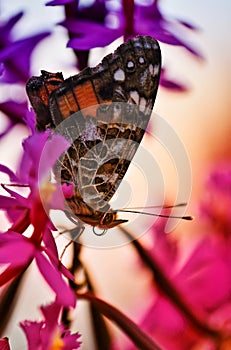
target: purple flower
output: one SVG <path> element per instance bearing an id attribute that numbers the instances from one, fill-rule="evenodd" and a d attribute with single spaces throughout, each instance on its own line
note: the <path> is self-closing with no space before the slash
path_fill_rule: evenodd
<path id="1" fill-rule="evenodd" d="M 96 47 L 103 47 L 111 43 L 122 35 L 126 40 L 137 35 L 151 35 L 161 42 L 171 45 L 184 47 L 189 52 L 198 58 L 202 57 L 199 52 L 192 47 L 185 41 L 180 38 L 185 35 L 186 30 L 195 30 L 194 26 L 184 21 L 178 20 L 170 20 L 165 17 L 161 11 L 157 0 L 150 5 L 144 4 L 137 4 L 132 0 L 123 0 L 120 5 L 116 9 L 110 2 L 106 4 L 106 2 L 97 0 L 90 5 L 81 5 L 75 0 L 69 1 L 55 0 L 46 4 L 51 6 L 60 5 L 64 5 L 65 9 L 66 19 L 60 24 L 68 30 L 69 38 L 67 46 L 72 48 L 78 59 L 78 68 L 81 70 L 88 65 L 89 50 Z M 160 84 L 166 88 L 180 92 L 187 90 L 184 85 L 171 80 L 166 77 L 165 69 L 163 70 Z"/>
<path id="2" fill-rule="evenodd" d="M 180 30 L 180 26 L 181 24 L 189 30 L 195 30 L 195 27 L 185 22 L 173 20 L 168 20 L 162 13 L 159 7 L 159 1 L 154 1 L 151 5 L 147 6 L 136 6 L 136 10 L 134 18 L 135 28 L 135 33 L 142 35 L 150 35 L 155 37 L 159 41 L 170 45 L 177 46 L 181 46 L 197 57 L 201 58 L 201 55 L 185 41 L 180 38 L 180 33 L 183 34 Z"/>
<path id="3" fill-rule="evenodd" d="M 120 27 L 114 29 L 108 26 L 107 21 L 109 12 L 104 1 L 96 0 L 90 5 L 84 5 L 80 6 L 76 0 L 72 1 L 55 1 L 57 0 L 50 2 L 46 5 L 65 5 L 65 10 L 66 20 L 65 20 L 59 24 L 63 26 L 68 30 L 69 40 L 66 46 L 73 48 L 75 54 L 78 60 L 78 68 L 81 70 L 85 68 L 88 64 L 89 52 L 90 49 L 96 47 L 104 47 L 112 42 L 122 34 Z"/>
<path id="4" fill-rule="evenodd" d="M 36 45 L 42 40 L 50 34 L 49 32 L 44 32 L 37 34 L 31 36 L 23 39 L 14 40 L 12 35 L 12 31 L 17 23 L 23 16 L 23 12 L 20 12 L 11 18 L 0 26 L 1 35 L 0 44 L 0 62 L 3 63 L 4 69 L 3 73 L 1 77 L 1 81 L 7 83 L 17 83 L 21 82 L 25 83 L 29 78 L 31 74 L 30 71 L 30 66 L 31 54 Z"/>
<path id="5" fill-rule="evenodd" d="M 26 335 L 28 344 L 28 350 L 44 350 L 53 349 L 74 350 L 79 348 L 81 344 L 78 340 L 80 336 L 78 333 L 71 334 L 69 330 L 65 328 L 63 324 L 59 322 L 60 315 L 63 308 L 56 302 L 55 302 L 47 306 L 40 308 L 44 320 L 39 322 L 27 321 L 21 322 L 20 325 Z"/>
<path id="6" fill-rule="evenodd" d="M 116 39 L 123 34 L 121 30 L 107 28 L 106 26 L 99 23 L 88 20 L 80 20 L 68 19 L 61 23 L 71 34 L 74 37 L 68 41 L 67 46 L 81 51 L 84 50 L 89 50 L 94 47 L 103 47 L 108 45 Z"/>
<path id="7" fill-rule="evenodd" d="M 181 83 L 179 83 L 169 79 L 167 76 L 166 69 L 164 68 L 162 68 L 161 72 L 160 81 L 160 85 L 163 87 L 172 91 L 180 92 L 184 92 L 188 90 L 188 88 L 184 85 Z"/>
<path id="8" fill-rule="evenodd" d="M 4 102 L 0 103 L 0 111 L 4 113 L 8 120 L 8 124 L 5 129 L 0 135 L 0 138 L 6 135 L 14 126 L 18 124 L 27 125 L 31 130 L 33 132 L 35 128 L 35 120 L 32 116 L 31 111 L 30 113 L 30 117 L 26 117 L 29 113 L 28 108 L 28 104 L 25 100 L 25 102 L 16 102 L 12 100 L 9 100 Z"/>
<path id="9" fill-rule="evenodd" d="M 44 32 L 27 37 L 23 39 L 14 40 L 12 33 L 15 26 L 23 16 L 23 12 L 20 12 L 9 19 L 4 23 L 0 25 L 1 36 L 0 41 L 0 80 L 2 83 L 9 84 L 21 83 L 25 84 L 31 75 L 30 68 L 32 52 L 38 43 L 49 35 L 49 32 Z M 24 87 L 20 84 L 21 95 L 24 96 L 24 101 L 20 102 L 16 102 L 12 100 L 6 100 L 0 103 L 0 111 L 4 113 L 8 120 L 8 124 L 5 129 L 0 135 L 0 138 L 4 136 L 17 124 L 27 124 L 27 120 L 25 117 L 28 111 L 26 96 Z M 31 123 L 27 127 L 32 128 Z"/>

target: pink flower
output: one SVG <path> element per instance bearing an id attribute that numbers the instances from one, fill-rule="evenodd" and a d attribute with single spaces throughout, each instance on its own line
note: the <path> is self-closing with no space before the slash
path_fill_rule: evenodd
<path id="1" fill-rule="evenodd" d="M 78 333 L 71 334 L 71 333 L 67 328 L 66 330 L 64 326 L 59 320 L 62 309 L 59 304 L 55 302 L 45 307 L 40 308 L 44 320 L 40 322 L 26 321 L 20 323 L 21 328 L 22 328 L 26 335 L 28 344 L 28 350 L 57 350 L 55 349 L 64 350 L 74 350 L 80 348 L 80 343 L 78 340 L 80 336 Z"/>
<path id="2" fill-rule="evenodd" d="M 73 278 L 70 272 L 60 263 L 55 243 L 51 232 L 47 229 L 44 233 L 44 245 L 39 244 L 39 242 L 33 239 L 33 235 L 29 238 L 25 237 L 17 232 L 9 231 L 0 235 L 0 264 L 6 268 L 0 275 L 0 286 L 4 285 L 12 279 L 16 278 L 19 274 L 25 271 L 34 258 L 40 272 L 46 281 L 56 294 L 57 302 L 66 306 L 75 306 L 75 301 L 76 299 L 74 294 L 68 285 L 63 279 L 63 276 L 71 279 Z"/>
<path id="3" fill-rule="evenodd" d="M 0 341 L 0 349 L 3 350 L 10 350 L 10 348 L 8 338 L 1 338 Z"/>
<path id="4" fill-rule="evenodd" d="M 210 173 L 207 179 L 205 186 L 205 193 L 203 197 L 202 202 L 200 207 L 201 211 L 200 213 L 202 218 L 214 233 L 216 232 L 221 239 L 222 237 L 230 241 L 231 235 L 231 218 L 230 214 L 231 200 L 231 162 L 224 162 L 216 164 L 214 169 Z"/>
<path id="5" fill-rule="evenodd" d="M 0 235 L 0 262 L 5 268 L 0 277 L 0 285 L 4 285 L 25 271 L 34 258 L 40 272 L 56 294 L 57 302 L 66 306 L 74 306 L 76 298 L 73 292 L 68 285 L 63 279 L 64 276 L 72 280 L 73 276 L 59 261 L 57 248 L 50 229 L 55 229 L 48 216 L 50 208 L 62 208 L 63 204 L 63 197 L 57 194 L 57 189 L 55 185 L 48 182 L 47 177 L 56 160 L 69 144 L 62 136 L 55 135 L 49 140 L 50 133 L 47 132 L 39 134 L 35 134 L 24 141 L 24 153 L 17 176 L 5 166 L 1 166 L 0 170 L 8 174 L 11 181 L 18 184 L 28 184 L 30 191 L 28 197 L 24 197 L 20 194 L 6 187 L 5 188 L 12 197 L 1 196 L 1 207 L 6 210 L 8 216 L 14 223 L 9 231 Z M 22 235 L 31 223 L 33 227 L 33 231 L 30 237 L 26 237 Z M 43 201 L 40 199 L 43 195 Z"/>
<path id="6" fill-rule="evenodd" d="M 47 213 L 51 209 L 63 209 L 63 196 L 60 196 L 60 186 L 49 183 L 49 175 L 52 168 L 59 157 L 69 146 L 69 142 L 59 135 L 55 135 L 50 139 L 50 132 L 43 133 L 36 133 L 26 139 L 23 143 L 24 153 L 16 175 L 8 168 L 4 165 L 0 165 L 0 172 L 7 174 L 12 183 L 19 186 L 27 186 L 30 191 L 28 196 L 26 197 L 6 186 L 3 187 L 11 197 L 0 195 L 1 203 L 1 209 L 5 210 L 10 221 L 14 223 L 11 229 L 21 233 L 31 224 L 35 227 L 37 232 L 47 225 L 51 226 Z"/>
<path id="7" fill-rule="evenodd" d="M 226 311 L 231 309 L 231 286 L 230 263 L 230 254 L 224 254 L 225 248 L 230 252 L 230 247 L 223 241 L 223 249 L 221 249 L 222 243 L 218 244 L 214 243 L 213 237 L 202 237 L 193 249 L 192 247 L 186 258 L 182 261 L 181 252 L 177 243 L 170 235 L 166 235 L 164 231 L 164 221 L 161 219 L 159 225 L 155 225 L 152 230 L 154 243 L 153 248 L 146 253 L 155 268 L 154 279 L 155 277 L 155 288 L 152 287 L 153 293 L 153 299 L 151 305 L 148 310 L 142 318 L 140 325 L 141 329 L 151 336 L 156 343 L 162 348 L 170 350 L 206 349 L 213 350 L 217 349 L 217 343 L 225 349 L 229 349 L 225 344 L 230 344 L 231 334 L 231 322 L 230 313 Z M 128 346 L 126 350 L 134 349 L 134 347 Z M 189 248 L 186 244 L 183 248 L 189 250 Z"/>

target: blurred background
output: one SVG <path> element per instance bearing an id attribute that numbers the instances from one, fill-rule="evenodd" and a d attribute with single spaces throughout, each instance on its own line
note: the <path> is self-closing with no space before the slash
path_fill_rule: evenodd
<path id="1" fill-rule="evenodd" d="M 157 114 L 164 118 L 180 139 L 186 150 L 191 167 L 192 179 L 192 189 L 187 212 L 196 216 L 198 204 L 203 197 L 204 183 L 210 169 L 231 158 L 231 120 L 230 116 L 231 104 L 230 88 L 231 76 L 231 49 L 230 40 L 231 24 L 230 20 L 231 4 L 230 0 L 206 0 L 202 1 L 162 0 L 161 5 L 164 14 L 172 18 L 182 19 L 198 27 L 197 31 L 188 34 L 187 40 L 201 53 L 204 59 L 196 59 L 187 53 L 185 49 L 161 44 L 163 60 L 172 78 L 185 84 L 189 89 L 185 92 L 175 92 L 160 87 L 154 109 Z M 149 284 L 150 276 L 144 273 L 137 279 L 137 259 L 127 244 L 126 245 L 115 249 L 97 249 L 86 247 L 83 258 L 96 284 L 99 295 L 119 307 L 132 317 L 134 303 L 139 300 L 139 310 L 147 307 L 146 299 L 149 293 L 145 286 Z M 32 54 L 32 75 L 39 75 L 41 68 L 51 72 L 62 71 L 65 78 L 77 73 L 74 56 L 71 49 L 66 48 L 67 37 L 65 29 L 57 26 L 52 35 L 38 45 Z M 15 29 L 14 36 L 20 38 L 43 29 L 52 29 L 56 23 L 64 19 L 62 7 L 45 7 L 43 1 L 32 2 L 11 0 L 0 2 L 1 21 L 22 10 L 25 11 L 25 16 Z M 18 321 L 27 318 L 39 317 L 35 306 L 51 299 L 48 288 L 43 281 L 38 280 L 36 269 L 32 267 L 29 282 L 22 289 L 19 303 L 15 312 L 14 319 L 7 331 L 11 338 L 12 349 L 22 349 L 26 344 L 21 331 L 17 325 Z M 21 150 L 21 141 L 29 134 L 22 126 L 13 129 L 2 141 L 0 146 L 1 162 L 15 169 Z M 153 142 L 153 154 L 164 178 L 166 196 L 170 201 L 175 199 L 177 182 L 174 166 L 160 144 Z M 200 224 L 196 217 L 193 222 L 182 222 L 178 224 L 175 235 L 180 235 L 183 240 L 200 235 Z M 108 53 L 112 51 L 123 41 L 119 39 L 107 48 L 96 48 L 91 51 L 90 65 L 94 66 Z M 133 204 L 142 205 L 139 201 L 141 190 L 136 175 L 129 170 L 127 182 L 133 181 L 132 192 L 135 197 Z M 85 309 L 80 302 L 76 328 L 81 332 L 88 326 L 88 318 L 84 316 Z M 17 91 L 17 87 L 10 91 L 2 86 L 0 90 L 1 102 L 11 97 L 19 100 L 23 97 Z M 90 338 L 86 334 L 81 349 L 90 349 Z M 155 134 L 155 120 L 153 117 L 149 130 Z M 3 216 L 1 230 L 6 229 L 7 223 Z M 159 193 L 153 193 L 154 205 L 158 200 Z M 148 143 L 147 135 L 144 144 Z"/>

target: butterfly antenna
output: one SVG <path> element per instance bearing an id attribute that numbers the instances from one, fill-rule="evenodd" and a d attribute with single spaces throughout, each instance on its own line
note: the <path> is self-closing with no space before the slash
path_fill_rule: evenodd
<path id="1" fill-rule="evenodd" d="M 115 212 L 125 212 L 139 214 L 147 215 L 152 216 L 166 218 L 174 218 L 179 219 L 186 220 L 190 221 L 194 219 L 194 217 L 192 216 L 180 216 L 170 215 L 158 214 L 147 212 L 145 212 L 134 210 L 120 209 Z"/>
<path id="2" fill-rule="evenodd" d="M 183 203 L 179 203 L 174 205 L 156 205 L 152 206 L 138 207 L 139 206 L 135 207 L 123 208 L 123 210 L 129 210 L 144 209 L 144 208 L 147 209 L 159 209 L 157 208 L 168 209 L 178 207 L 182 207 L 187 205 L 187 203 L 185 202 L 181 202 Z M 119 209 L 116 211 L 120 211 L 120 209 Z"/>

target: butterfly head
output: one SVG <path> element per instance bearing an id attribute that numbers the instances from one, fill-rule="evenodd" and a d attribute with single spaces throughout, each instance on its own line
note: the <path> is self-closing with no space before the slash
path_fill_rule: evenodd
<path id="1" fill-rule="evenodd" d="M 117 213 L 115 212 L 106 212 L 102 217 L 98 225 L 97 224 L 98 228 L 103 229 L 109 229 L 119 225 L 128 221 L 129 220 L 118 219 L 117 217 Z"/>

